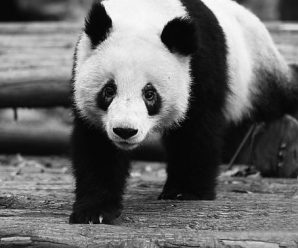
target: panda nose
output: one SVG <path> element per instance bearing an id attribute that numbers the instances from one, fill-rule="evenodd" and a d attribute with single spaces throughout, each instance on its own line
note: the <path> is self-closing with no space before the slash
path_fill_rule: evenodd
<path id="1" fill-rule="evenodd" d="M 127 128 L 113 128 L 113 132 L 117 135 L 123 139 L 128 139 L 134 136 L 138 133 L 138 130 L 137 129 Z"/>

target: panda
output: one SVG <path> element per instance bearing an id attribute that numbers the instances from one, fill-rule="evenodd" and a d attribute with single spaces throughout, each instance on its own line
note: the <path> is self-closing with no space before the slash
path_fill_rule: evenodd
<path id="1" fill-rule="evenodd" d="M 260 121 L 269 121 L 294 110 L 298 100 L 298 89 L 294 82 L 298 75 L 286 62 L 278 51 L 265 27 L 258 18 L 232 0 L 105 0 L 95 1 L 86 19 L 84 28 L 76 47 L 73 66 L 72 93 L 74 124 L 72 139 L 72 157 L 73 171 L 76 182 L 75 201 L 69 223 L 111 224 L 121 213 L 123 192 L 129 172 L 129 152 L 141 144 L 153 133 L 160 132 L 167 156 L 167 179 L 159 199 L 164 200 L 214 200 L 217 173 L 220 162 L 224 131 L 228 125 L 247 120 Z"/>

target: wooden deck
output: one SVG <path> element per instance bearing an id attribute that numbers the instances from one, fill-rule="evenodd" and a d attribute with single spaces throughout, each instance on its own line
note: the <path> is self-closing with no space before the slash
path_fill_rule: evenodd
<path id="1" fill-rule="evenodd" d="M 137 247 L 230 247 L 253 248 L 263 247 L 267 248 L 298 247 L 298 180 L 249 178 L 219 177 L 218 196 L 217 201 L 178 202 L 180 201 L 156 201 L 157 197 L 161 191 L 165 176 L 164 165 L 138 162 L 134 164 L 124 201 L 124 210 L 122 215 L 114 226 L 100 225 L 68 225 L 68 218 L 72 206 L 74 184 L 69 168 L 69 161 L 59 158 L 55 159 L 49 158 L 47 162 L 40 158 L 35 158 L 35 162 L 19 159 L 8 159 L 4 156 L 0 160 L 0 247 Z M 68 23 L 35 23 L 33 24 L 0 24 L 0 108 L 11 107 L 41 107 L 68 106 L 69 83 L 73 47 L 79 32 L 79 25 Z M 298 24 L 289 24 L 272 23 L 268 26 L 280 50 L 289 63 L 298 64 Z"/>
<path id="2" fill-rule="evenodd" d="M 283 247 L 298 247 L 298 180 L 274 179 L 219 177 L 218 199 L 214 201 L 196 201 L 192 202 L 170 201 L 156 201 L 158 195 L 161 191 L 165 177 L 164 164 L 154 163 L 135 162 L 132 170 L 125 197 L 123 213 L 114 226 L 102 225 L 69 225 L 68 220 L 73 200 L 73 179 L 69 170 L 69 162 L 64 159 L 56 159 L 49 163 L 37 158 L 34 162 L 24 160 L 15 162 L 7 161 L 2 162 L 0 168 L 0 247 L 29 247 L 155 247 L 241 247 L 245 248 L 262 247 L 274 248 Z"/>

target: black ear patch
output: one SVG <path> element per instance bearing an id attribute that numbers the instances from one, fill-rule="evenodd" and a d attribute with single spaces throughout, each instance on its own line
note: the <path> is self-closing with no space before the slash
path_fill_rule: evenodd
<path id="1" fill-rule="evenodd" d="M 187 56 L 192 54 L 196 51 L 197 47 L 197 43 L 196 30 L 195 24 L 190 20 L 186 18 L 176 18 L 167 23 L 162 32 L 161 37 L 162 42 L 164 43 L 171 52 L 176 53 Z"/>
<path id="2" fill-rule="evenodd" d="M 92 46 L 92 48 L 94 48 L 107 38 L 109 32 L 112 27 L 112 21 L 110 17 L 108 15 L 104 7 L 101 3 L 97 2 L 94 2 L 85 21 L 85 28 L 84 30 L 91 40 Z"/>

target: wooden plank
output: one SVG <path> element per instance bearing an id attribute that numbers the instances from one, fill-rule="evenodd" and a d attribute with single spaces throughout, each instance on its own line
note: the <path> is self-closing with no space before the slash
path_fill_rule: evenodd
<path id="1" fill-rule="evenodd" d="M 81 24 L 76 23 L 56 22 L 52 23 L 36 23 L 0 24 L 0 88 L 0 108 L 13 107 L 34 107 L 69 106 L 69 81 L 71 73 L 71 66 L 74 46 L 81 28 Z M 298 64 L 298 24 L 288 23 L 271 23 L 267 25 L 278 47 L 289 63 Z M 32 98 L 28 92 L 32 94 Z"/>
<path id="2" fill-rule="evenodd" d="M 65 160 L 56 160 L 50 169 L 42 166 L 42 161 L 37 160 L 37 166 L 33 161 L 12 162 L 23 166 L 15 167 L 6 165 L 13 163 L 2 159 L 0 168 L 0 247 L 12 247 L 17 244 L 33 247 L 144 247 L 279 247 L 297 247 L 298 241 L 298 180 L 219 177 L 218 199 L 214 201 L 156 201 L 157 197 L 161 190 L 165 177 L 164 164 L 152 163 L 134 163 L 124 200 L 124 210 L 122 215 L 116 222 L 114 226 L 102 225 L 68 225 L 68 217 L 71 211 L 74 184 L 73 179 L 68 170 L 69 162 Z"/>

